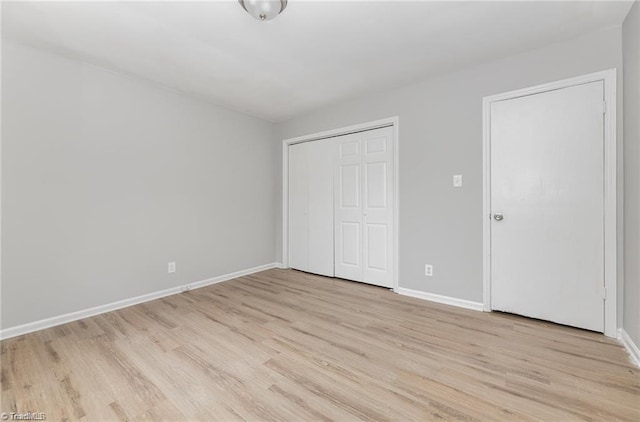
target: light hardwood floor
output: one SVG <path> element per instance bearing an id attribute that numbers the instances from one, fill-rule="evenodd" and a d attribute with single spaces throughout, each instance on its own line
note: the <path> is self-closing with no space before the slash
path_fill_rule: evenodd
<path id="1" fill-rule="evenodd" d="M 385 289 L 286 270 L 271 270 L 1 342 L 2 410 L 6 412 L 45 412 L 48 420 L 187 420 L 316 421 L 525 420 L 563 420 L 640 421 L 640 371 L 632 365 L 624 349 L 615 341 L 598 334 L 514 316 L 465 310 L 396 295 Z"/>

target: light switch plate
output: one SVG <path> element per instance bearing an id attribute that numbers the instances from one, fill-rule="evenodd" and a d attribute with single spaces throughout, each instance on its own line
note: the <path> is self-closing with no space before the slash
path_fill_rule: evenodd
<path id="1" fill-rule="evenodd" d="M 454 175 L 453 178 L 453 186 L 456 187 L 461 187 L 463 186 L 462 175 Z"/>

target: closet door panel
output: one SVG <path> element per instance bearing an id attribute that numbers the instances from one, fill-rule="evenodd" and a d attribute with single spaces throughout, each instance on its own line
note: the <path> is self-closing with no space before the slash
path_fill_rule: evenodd
<path id="1" fill-rule="evenodd" d="M 308 272 L 334 277 L 334 213 L 333 174 L 334 138 L 308 142 L 307 153 L 309 158 L 307 162 L 309 187 L 308 204 L 309 228 L 309 251 Z"/>
<path id="2" fill-rule="evenodd" d="M 289 266 L 292 268 L 307 271 L 309 270 L 309 197 L 308 144 L 304 144 L 289 145 Z"/>
<path id="3" fill-rule="evenodd" d="M 362 133 L 362 147 L 363 185 L 362 189 L 363 203 L 363 254 L 364 258 L 363 275 L 363 281 L 386 287 L 392 287 L 393 283 L 393 150 L 392 146 L 393 138 L 393 128 L 387 127 Z"/>
<path id="4" fill-rule="evenodd" d="M 335 276 L 356 281 L 362 281 L 362 210 L 361 153 L 360 134 L 339 136 L 335 141 L 335 180 L 334 187 L 335 209 Z"/>

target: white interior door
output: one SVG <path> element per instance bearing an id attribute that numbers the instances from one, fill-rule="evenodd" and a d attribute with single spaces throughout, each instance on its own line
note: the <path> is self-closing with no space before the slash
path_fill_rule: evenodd
<path id="1" fill-rule="evenodd" d="M 336 138 L 335 205 L 335 276 L 343 278 L 388 287 L 393 286 L 393 131 L 392 127 L 388 127 L 342 136 Z"/>
<path id="2" fill-rule="evenodd" d="M 604 230 L 603 107 L 604 89 L 603 82 L 599 81 L 493 103 L 491 107 L 491 204 L 492 212 L 491 235 L 491 308 L 601 332 L 604 331 Z"/>

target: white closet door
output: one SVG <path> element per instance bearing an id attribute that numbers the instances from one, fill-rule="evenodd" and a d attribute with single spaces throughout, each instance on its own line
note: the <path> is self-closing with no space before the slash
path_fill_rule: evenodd
<path id="1" fill-rule="evenodd" d="M 336 139 L 335 202 L 335 273 L 337 277 L 388 287 L 393 287 L 393 133 L 393 128 L 389 127 L 342 136 Z"/>
<path id="2" fill-rule="evenodd" d="M 299 144 L 289 146 L 289 264 L 291 268 L 328 276 L 334 276 L 334 249 L 333 229 L 334 225 L 333 188 L 333 139 L 327 139 Z"/>
<path id="3" fill-rule="evenodd" d="M 362 138 L 363 186 L 362 192 L 363 204 L 363 281 L 369 283 L 392 288 L 393 282 L 393 177 L 393 156 L 392 141 L 393 131 L 392 127 L 388 127 L 361 133 Z"/>
<path id="4" fill-rule="evenodd" d="M 308 195 L 309 191 L 308 170 L 308 148 L 306 144 L 296 144 L 289 147 L 289 265 L 291 268 L 308 271 L 309 263 L 309 225 L 308 210 L 309 202 Z"/>
<path id="5" fill-rule="evenodd" d="M 308 271 L 317 274 L 334 277 L 334 232 L 333 177 L 333 138 L 305 143 L 307 150 L 308 187 L 309 244 L 308 255 Z"/>
<path id="6" fill-rule="evenodd" d="M 335 204 L 335 275 L 338 277 L 358 281 L 363 281 L 363 268 L 362 263 L 363 257 L 362 226 L 363 216 L 361 194 L 362 187 L 361 176 L 361 134 L 353 134 L 336 137 L 336 147 L 335 186 L 334 192 Z"/>

